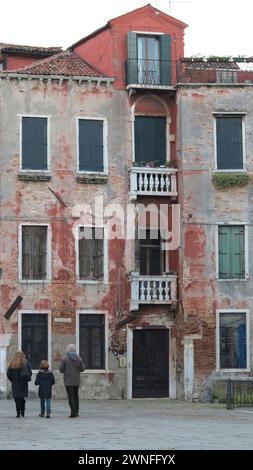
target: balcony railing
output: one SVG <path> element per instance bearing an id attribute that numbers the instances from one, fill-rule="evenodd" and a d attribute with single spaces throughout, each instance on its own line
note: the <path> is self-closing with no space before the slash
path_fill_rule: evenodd
<path id="1" fill-rule="evenodd" d="M 138 167 L 133 167 L 129 170 L 130 176 L 130 199 L 135 200 L 139 196 L 171 196 L 177 197 L 177 183 L 176 174 L 177 170 L 173 168 L 160 168 Z"/>
<path id="2" fill-rule="evenodd" d="M 177 277 L 174 275 L 141 275 L 135 272 L 131 274 L 131 310 L 134 311 L 139 309 L 139 304 L 153 305 L 154 304 L 162 304 L 167 305 L 177 301 Z"/>
<path id="3" fill-rule="evenodd" d="M 176 63 L 171 61 L 161 60 L 135 59 L 128 58 L 126 65 L 126 79 L 127 85 L 135 85 L 157 87 L 161 87 L 163 86 L 168 87 L 172 87 L 175 82 L 176 76 Z"/>

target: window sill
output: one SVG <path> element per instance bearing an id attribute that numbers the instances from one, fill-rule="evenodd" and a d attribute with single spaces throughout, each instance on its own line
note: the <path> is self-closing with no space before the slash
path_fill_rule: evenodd
<path id="1" fill-rule="evenodd" d="M 77 173 L 76 177 L 76 181 L 79 183 L 86 184 L 106 184 L 108 180 L 108 174 L 104 173 L 93 173 L 87 172 L 83 173 L 79 172 L 81 173 Z"/>
<path id="2" fill-rule="evenodd" d="M 108 283 L 108 281 L 106 280 L 82 280 L 78 279 L 77 282 L 78 284 L 91 285 L 107 285 Z"/>
<path id="3" fill-rule="evenodd" d="M 30 280 L 19 279 L 19 282 L 22 284 L 47 284 L 51 283 L 51 279 L 39 280 L 32 280 L 28 279 Z"/>
<path id="4" fill-rule="evenodd" d="M 25 181 L 39 182 L 44 181 L 50 181 L 51 177 L 51 173 L 46 171 L 19 171 L 17 176 L 18 178 L 18 180 Z"/>
<path id="5" fill-rule="evenodd" d="M 246 169 L 237 169 L 239 170 L 233 169 L 214 169 L 213 168 L 212 173 L 233 173 L 231 174 L 238 173 L 246 173 L 249 171 Z"/>
<path id="6" fill-rule="evenodd" d="M 229 373 L 242 373 L 249 372 L 252 370 L 249 368 L 241 369 L 237 368 L 239 369 L 216 369 L 216 372 Z"/>
<path id="7" fill-rule="evenodd" d="M 215 279 L 219 282 L 244 282 L 249 280 L 249 277 L 245 277 L 247 278 L 239 278 L 227 279 L 217 278 Z"/>

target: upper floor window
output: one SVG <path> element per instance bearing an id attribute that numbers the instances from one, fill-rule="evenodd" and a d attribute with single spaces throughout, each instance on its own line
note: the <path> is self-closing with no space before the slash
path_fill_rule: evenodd
<path id="1" fill-rule="evenodd" d="M 21 170 L 28 170 L 43 171 L 48 170 L 48 118 L 44 117 L 22 117 L 22 137 L 21 160 Z"/>
<path id="2" fill-rule="evenodd" d="M 244 170 L 243 126 L 243 117 L 236 115 L 222 115 L 220 116 L 216 116 L 216 150 L 217 170 Z"/>
<path id="3" fill-rule="evenodd" d="M 106 277 L 106 265 L 107 263 L 106 242 L 104 234 L 104 228 L 100 227 L 86 227 L 80 226 L 78 231 L 77 270 L 78 279 L 84 281 L 104 281 Z"/>
<path id="4" fill-rule="evenodd" d="M 166 117 L 157 117 L 135 116 L 135 161 L 140 163 L 156 162 L 161 164 L 165 164 L 166 160 L 166 149 L 167 145 L 166 138 Z"/>
<path id="5" fill-rule="evenodd" d="M 106 121 L 101 119 L 78 119 L 78 171 L 95 173 L 100 172 L 107 172 L 107 144 L 106 140 L 107 138 Z"/>
<path id="6" fill-rule="evenodd" d="M 219 279 L 245 279 L 246 275 L 246 271 L 245 242 L 245 226 L 241 225 L 228 226 L 224 225 L 220 225 L 218 228 L 218 271 L 219 269 L 218 276 Z"/>
<path id="7" fill-rule="evenodd" d="M 127 84 L 154 85 L 170 85 L 172 80 L 171 57 L 171 39 L 170 35 L 156 35 L 140 34 L 133 32 L 128 32 L 128 50 L 127 73 Z"/>
<path id="8" fill-rule="evenodd" d="M 49 279 L 50 275 L 49 268 L 49 254 L 48 231 L 48 226 L 40 225 L 21 225 L 21 252 L 20 256 L 21 260 L 21 280 L 40 281 Z"/>
<path id="9" fill-rule="evenodd" d="M 159 232 L 157 233 L 152 233 L 152 230 L 148 229 L 146 230 L 139 230 L 139 234 L 143 238 L 136 239 L 136 250 L 135 257 L 136 267 L 138 268 L 140 275 L 159 275 L 163 274 L 166 270 L 165 255 L 165 251 L 161 249 L 162 240 Z"/>

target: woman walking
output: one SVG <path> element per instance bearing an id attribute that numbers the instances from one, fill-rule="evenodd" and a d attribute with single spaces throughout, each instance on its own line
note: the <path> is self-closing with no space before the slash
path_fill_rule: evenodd
<path id="1" fill-rule="evenodd" d="M 7 372 L 7 378 L 11 381 L 12 385 L 12 395 L 14 399 L 16 404 L 17 418 L 20 418 L 20 414 L 23 418 L 25 415 L 25 399 L 28 395 L 28 382 L 31 381 L 32 372 L 30 366 L 26 360 L 25 355 L 22 351 L 15 352 L 15 354 L 9 365 Z"/>

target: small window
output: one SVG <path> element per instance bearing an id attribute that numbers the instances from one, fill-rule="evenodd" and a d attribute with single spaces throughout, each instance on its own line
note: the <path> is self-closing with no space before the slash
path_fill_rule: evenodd
<path id="1" fill-rule="evenodd" d="M 79 119 L 79 143 L 78 141 L 79 149 L 79 171 L 90 172 L 104 172 L 104 120 L 99 120 Z"/>
<path id="2" fill-rule="evenodd" d="M 23 225 L 22 228 L 22 280 L 44 280 L 48 278 L 47 265 L 47 260 L 48 256 L 47 249 L 48 226 Z"/>
<path id="3" fill-rule="evenodd" d="M 48 118 L 32 117 L 22 117 L 22 159 L 21 170 L 28 170 L 43 171 L 48 170 L 48 141 L 47 137 L 48 129 Z"/>
<path id="4" fill-rule="evenodd" d="M 21 317 L 21 344 L 22 350 L 25 354 L 28 361 L 32 368 L 33 369 L 39 369 L 40 364 L 43 359 L 48 360 L 48 314 L 23 313 Z"/>
<path id="5" fill-rule="evenodd" d="M 81 280 L 100 281 L 104 280 L 104 229 L 96 227 L 79 227 L 78 244 L 78 253 L 79 257 L 78 261 L 79 267 L 79 279 Z"/>
<path id="6" fill-rule="evenodd" d="M 243 157 L 243 151 L 242 116 L 230 115 L 232 116 L 216 116 L 216 143 L 217 165 L 217 170 L 241 170 L 244 168 Z"/>
<path id="7" fill-rule="evenodd" d="M 247 368 L 247 344 L 246 321 L 246 313 L 223 313 L 219 312 L 219 338 L 220 348 L 219 352 L 220 368 L 223 369 L 243 369 Z"/>
<path id="8" fill-rule="evenodd" d="M 155 162 L 157 164 L 165 164 L 166 160 L 166 117 L 153 117 L 135 116 L 135 161 L 141 163 Z"/>
<path id="9" fill-rule="evenodd" d="M 105 318 L 104 314 L 79 314 L 79 353 L 84 361 L 86 369 L 105 369 Z"/>
<path id="10" fill-rule="evenodd" d="M 219 261 L 219 279 L 245 279 L 245 227 L 240 225 L 230 226 L 223 225 L 218 227 L 218 239 Z"/>

